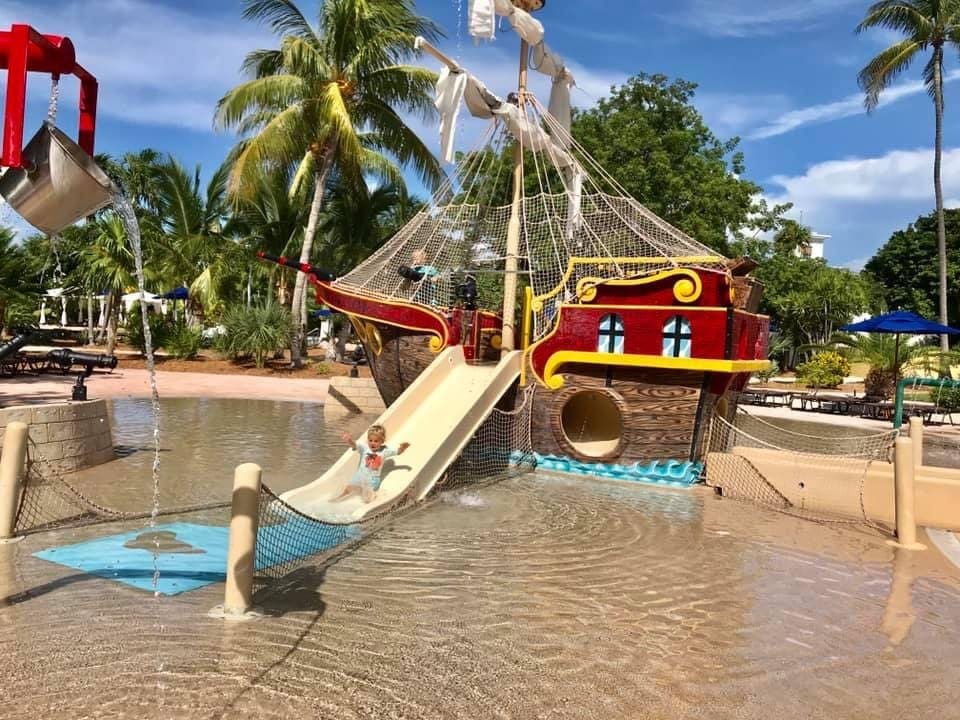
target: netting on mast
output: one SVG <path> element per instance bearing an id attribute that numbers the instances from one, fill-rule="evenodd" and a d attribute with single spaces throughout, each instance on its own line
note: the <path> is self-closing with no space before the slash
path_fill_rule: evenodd
<path id="1" fill-rule="evenodd" d="M 554 302 L 576 302 L 578 281 L 587 276 L 601 280 L 642 275 L 673 267 L 725 267 L 727 260 L 657 216 L 634 199 L 586 152 L 531 93 L 521 110 L 505 102 L 482 137 L 477 149 L 463 155 L 445 183 L 434 195 L 429 204 L 377 252 L 334 284 L 344 289 L 377 298 L 397 299 L 443 308 L 453 304 L 456 286 L 468 275 L 476 276 L 480 285 L 480 308 L 498 309 L 502 302 L 502 279 L 512 207 L 508 204 L 489 204 L 489 198 L 504 199 L 502 188 L 509 183 L 510 168 L 504 171 L 503 155 L 515 137 L 525 157 L 525 188 L 520 207 L 520 282 L 528 281 L 536 297 L 550 294 L 550 300 L 535 313 L 533 337 L 545 335 L 555 314 Z M 428 266 L 436 273 L 423 282 L 413 282 L 398 273 L 400 266 Z M 568 271 L 574 257 L 588 260 Z"/>

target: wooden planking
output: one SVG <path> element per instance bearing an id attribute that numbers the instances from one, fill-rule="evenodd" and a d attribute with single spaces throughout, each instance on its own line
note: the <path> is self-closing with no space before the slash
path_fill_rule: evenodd
<path id="1" fill-rule="evenodd" d="M 703 375 L 699 373 L 643 369 L 613 369 L 610 385 L 606 383 L 607 369 L 590 366 L 570 366 L 571 372 L 565 372 L 566 386 L 559 391 L 552 392 L 540 386 L 536 387 L 535 406 L 532 420 L 534 448 L 539 453 L 566 455 L 582 461 L 598 461 L 625 464 L 662 459 L 687 459 L 690 453 Z M 620 410 L 624 427 L 622 441 L 616 449 L 602 458 L 587 457 L 579 454 L 566 439 L 562 429 L 561 416 L 564 405 L 574 395 L 585 390 L 597 390 L 607 393 Z"/>
<path id="2" fill-rule="evenodd" d="M 369 347 L 365 347 L 372 374 L 385 404 L 390 406 L 400 395 L 437 356 L 428 348 L 432 336 L 419 333 L 383 323 L 375 323 L 382 340 L 382 350 L 378 356 Z"/>

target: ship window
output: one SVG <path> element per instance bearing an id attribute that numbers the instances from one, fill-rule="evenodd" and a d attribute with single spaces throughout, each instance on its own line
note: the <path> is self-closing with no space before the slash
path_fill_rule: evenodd
<path id="1" fill-rule="evenodd" d="M 603 353 L 624 354 L 624 327 L 622 317 L 616 314 L 607 314 L 602 317 L 599 326 L 598 342 L 597 351 Z"/>
<path id="2" fill-rule="evenodd" d="M 678 315 L 667 320 L 663 327 L 663 334 L 662 355 L 667 357 L 690 358 L 692 347 L 692 336 L 690 323 L 688 319 Z"/>

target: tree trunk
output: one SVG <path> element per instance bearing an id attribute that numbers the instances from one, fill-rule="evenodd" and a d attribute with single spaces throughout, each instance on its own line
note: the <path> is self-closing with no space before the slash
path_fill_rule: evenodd
<path id="1" fill-rule="evenodd" d="M 315 185 L 308 222 L 304 235 L 303 243 L 299 263 L 309 263 L 313 243 L 319 218 L 323 205 L 327 180 L 332 169 L 336 146 L 335 141 L 324 153 L 315 172 Z M 291 367 L 298 368 L 303 367 L 302 349 L 306 326 L 306 318 L 303 312 L 303 300 L 307 282 L 307 274 L 297 272 L 291 307 L 294 330 L 291 340 Z"/>
<path id="2" fill-rule="evenodd" d="M 937 220 L 939 287 L 939 319 L 941 324 L 948 325 L 947 284 L 947 262 L 944 208 L 941 174 L 943 131 L 943 78 L 942 74 L 943 52 L 942 45 L 934 48 L 934 86 L 936 125 L 934 174 Z M 948 336 L 944 333 L 941 337 L 941 349 L 945 354 L 949 349 Z"/>
<path id="3" fill-rule="evenodd" d="M 119 303 L 115 301 L 114 295 L 112 293 L 108 301 L 107 334 L 107 338 L 106 355 L 113 355 L 117 344 L 117 330 Z"/>

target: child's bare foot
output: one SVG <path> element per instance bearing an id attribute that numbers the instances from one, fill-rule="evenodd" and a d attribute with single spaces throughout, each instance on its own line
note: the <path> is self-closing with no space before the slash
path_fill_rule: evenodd
<path id="1" fill-rule="evenodd" d="M 369 504 L 374 499 L 374 495 L 373 491 L 367 489 L 363 491 L 362 498 L 364 503 Z"/>

